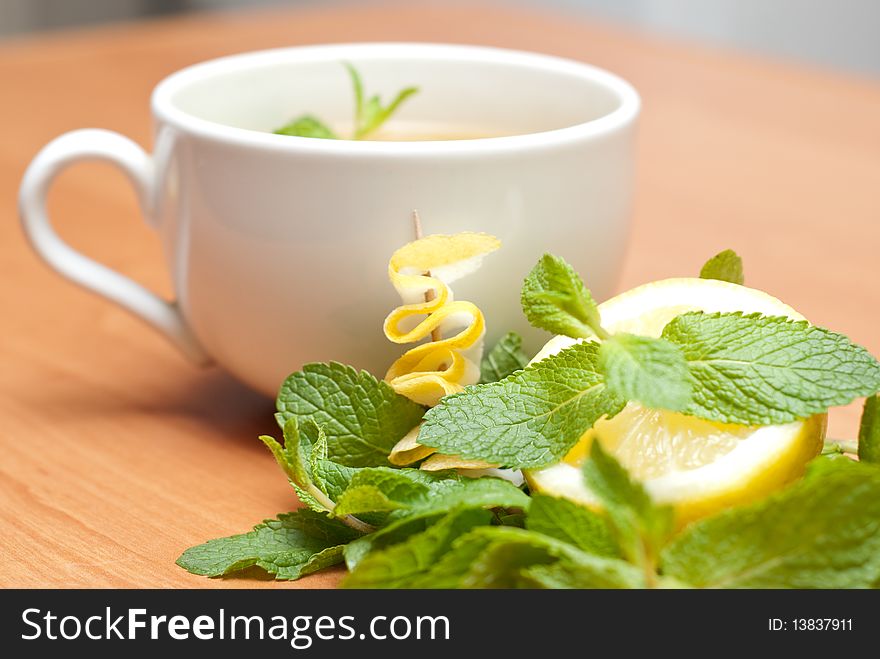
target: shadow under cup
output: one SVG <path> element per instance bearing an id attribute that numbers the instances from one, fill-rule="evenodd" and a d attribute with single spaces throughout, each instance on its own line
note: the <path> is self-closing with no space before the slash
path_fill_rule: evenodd
<path id="1" fill-rule="evenodd" d="M 129 309 L 163 332 L 190 357 L 215 362 L 252 387 L 273 396 L 286 376 L 308 362 L 334 360 L 370 370 L 379 377 L 407 346 L 393 345 L 383 336 L 383 319 L 401 301 L 387 278 L 388 259 L 397 248 L 414 239 L 411 211 L 418 209 L 425 233 L 487 232 L 501 238 L 502 249 L 486 257 L 481 269 L 452 284 L 456 299 L 474 301 L 486 314 L 487 347 L 509 330 L 523 334 L 527 352 L 534 352 L 550 337 L 527 325 L 518 301 L 523 278 L 544 252 L 558 253 L 578 269 L 598 298 L 612 293 L 625 244 L 633 192 L 635 123 L 639 112 L 639 97 L 628 83 L 600 69 L 555 57 L 480 47 L 419 44 L 352 44 L 291 48 L 238 55 L 191 66 L 162 81 L 152 95 L 156 147 L 151 158 L 127 138 L 105 131 L 74 131 L 50 143 L 29 168 L 21 192 L 22 218 L 34 248 L 61 274 Z M 142 199 L 145 215 L 160 234 L 177 299 L 169 305 L 123 277 L 83 258 L 55 239 L 45 211 L 45 191 L 55 172 L 90 156 L 112 161 L 129 174 Z M 367 95 L 380 94 L 386 103 L 403 87 L 419 87 L 390 120 L 388 131 L 407 131 L 409 141 L 324 140 L 276 135 L 271 132 L 303 113 L 315 115 L 344 134 L 352 125 L 354 98 L 345 62 L 359 69 Z"/>

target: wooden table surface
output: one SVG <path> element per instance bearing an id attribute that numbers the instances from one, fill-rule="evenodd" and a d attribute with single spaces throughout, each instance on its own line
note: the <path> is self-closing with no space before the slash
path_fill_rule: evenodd
<path id="1" fill-rule="evenodd" d="M 273 405 L 216 370 L 192 369 L 162 338 L 117 308 L 78 289 L 51 273 L 29 250 L 18 224 L 15 202 L 19 180 L 29 160 L 44 143 L 66 130 L 91 126 L 114 129 L 150 146 L 149 93 L 159 79 L 185 65 L 234 52 L 298 44 L 368 40 L 440 41 L 485 44 L 547 52 L 590 62 L 616 72 L 633 82 L 643 97 L 636 218 L 620 289 L 660 277 L 694 274 L 707 256 L 730 246 L 744 256 L 748 283 L 776 294 L 815 322 L 843 332 L 879 354 L 880 339 L 880 83 L 706 48 L 673 43 L 566 16 L 545 15 L 495 5 L 478 9 L 460 4 L 445 8 L 394 5 L 206 15 L 13 40 L 0 45 L 0 369 L 0 587 L 227 587 L 256 585 L 243 579 L 209 580 L 187 574 L 173 564 L 184 548 L 214 537 L 248 530 L 255 522 L 296 506 L 293 493 L 255 436 L 274 431 Z M 171 290 L 156 238 L 139 218 L 134 196 L 120 174 L 106 166 L 82 165 L 62 176 L 50 199 L 59 231 L 73 245 L 166 294 Z M 831 434 L 854 437 L 859 412 L 852 407 L 832 412 Z M 337 582 L 338 570 L 282 587 L 325 587 Z"/>

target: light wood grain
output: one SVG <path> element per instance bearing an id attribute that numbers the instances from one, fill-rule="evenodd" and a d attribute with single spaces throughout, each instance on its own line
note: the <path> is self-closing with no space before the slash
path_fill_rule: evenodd
<path id="1" fill-rule="evenodd" d="M 342 7 L 248 14 L 218 14 L 13 41 L 0 45 L 0 133 L 0 553 L 0 585 L 33 587 L 113 586 L 162 587 L 253 586 L 253 580 L 210 581 L 186 574 L 172 562 L 189 545 L 234 532 L 295 505 L 291 490 L 255 437 L 275 430 L 271 404 L 215 370 L 193 370 L 158 336 L 121 311 L 57 278 L 31 254 L 19 230 L 14 201 L 20 177 L 31 156 L 49 139 L 69 129 L 92 126 L 116 129 L 149 146 L 148 96 L 153 85 L 168 73 L 193 62 L 239 51 L 296 44 L 366 40 L 398 40 L 479 43 L 548 52 L 590 62 L 619 73 L 637 85 L 644 102 L 640 142 L 640 176 L 635 225 L 619 288 L 658 278 L 695 273 L 708 255 L 731 246 L 745 257 L 748 283 L 776 294 L 818 323 L 835 328 L 880 354 L 880 261 L 880 83 L 691 46 L 669 43 L 572 18 L 494 7 L 390 5 L 370 8 Z M 139 218 L 133 195 L 119 174 L 106 167 L 85 165 L 63 175 L 50 200 L 60 231 L 73 245 L 162 292 L 170 292 L 156 239 Z M 833 413 L 830 432 L 838 436 L 854 435 L 858 411 L 852 407 Z M 324 587 L 337 582 L 339 570 L 281 587 Z"/>

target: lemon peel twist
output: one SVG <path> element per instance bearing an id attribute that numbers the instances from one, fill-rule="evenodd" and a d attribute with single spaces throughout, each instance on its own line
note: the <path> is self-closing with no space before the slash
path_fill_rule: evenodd
<path id="1" fill-rule="evenodd" d="M 479 382 L 485 323 L 481 310 L 471 302 L 454 300 L 449 284 L 479 268 L 483 257 L 499 248 L 500 240 L 488 234 L 466 232 L 453 235 L 430 235 L 407 244 L 395 251 L 389 262 L 388 275 L 404 304 L 391 311 L 384 323 L 385 336 L 392 342 L 402 344 L 415 343 L 431 337 L 443 337 L 413 347 L 392 364 L 384 378 L 394 390 L 416 402 L 430 407 L 436 405 L 442 397 L 462 391 L 464 387 Z M 418 426 L 399 442 L 388 458 L 395 464 L 409 464 L 433 454 L 436 450 L 417 444 Z M 444 456 L 445 463 L 457 459 L 452 456 Z"/>

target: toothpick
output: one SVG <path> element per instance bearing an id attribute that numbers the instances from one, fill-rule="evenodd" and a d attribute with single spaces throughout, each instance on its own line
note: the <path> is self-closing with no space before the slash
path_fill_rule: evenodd
<path id="1" fill-rule="evenodd" d="M 417 210 L 413 208 L 412 215 L 412 219 L 416 241 L 423 237 L 423 232 L 420 217 Z M 442 335 L 439 327 L 438 327 L 431 331 L 431 341 L 436 342 L 442 340 Z M 425 302 L 429 302 L 436 298 L 433 290 L 429 289 L 425 294 Z M 430 271 L 425 271 L 425 276 L 431 276 Z"/>
<path id="2" fill-rule="evenodd" d="M 422 226 L 419 213 L 418 213 L 417 209 L 413 209 L 411 213 L 415 236 L 416 240 L 423 238 L 423 233 Z"/>

